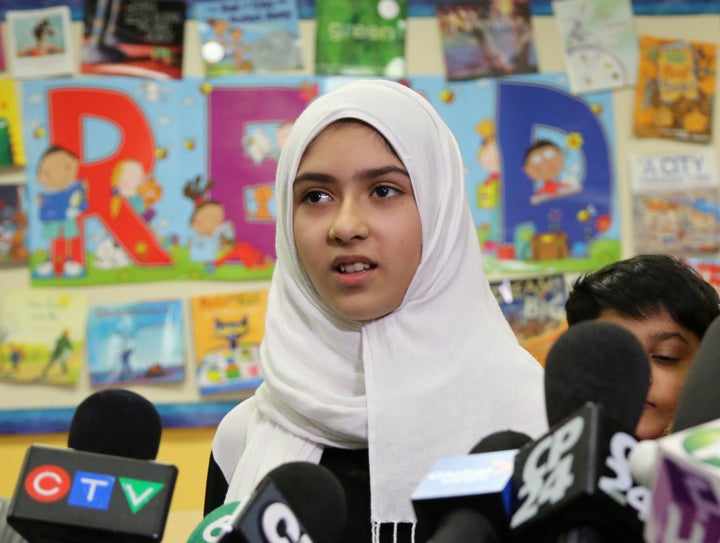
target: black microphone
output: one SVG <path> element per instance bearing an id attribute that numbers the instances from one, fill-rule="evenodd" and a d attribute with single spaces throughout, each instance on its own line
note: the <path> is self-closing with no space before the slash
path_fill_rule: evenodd
<path id="1" fill-rule="evenodd" d="M 346 520 L 346 500 L 343 488 L 332 472 L 323 466 L 307 462 L 296 461 L 283 464 L 272 470 L 262 479 L 246 502 L 237 511 L 235 518 L 229 520 L 232 530 L 218 538 L 219 543 L 337 543 L 344 529 Z"/>
<path id="2" fill-rule="evenodd" d="M 706 330 L 690 368 L 677 405 L 672 425 L 672 432 L 678 432 L 720 418 L 720 396 L 717 392 L 716 384 L 720 382 L 720 317 L 716 317 Z"/>
<path id="3" fill-rule="evenodd" d="M 546 435 L 522 448 L 517 455 L 512 481 L 514 492 L 510 524 L 513 540 L 532 542 L 587 542 L 642 541 L 643 523 L 649 489 L 634 484 L 626 456 L 637 442 L 634 432 L 643 410 L 650 381 L 649 360 L 644 348 L 632 333 L 617 325 L 599 321 L 586 321 L 572 326 L 553 344 L 546 359 L 545 380 L 546 408 L 550 430 Z"/>
<path id="4" fill-rule="evenodd" d="M 68 444 L 76 448 L 51 447 L 34 444 L 27 451 L 8 514 L 8 522 L 31 543 L 95 543 L 99 541 L 114 543 L 132 543 L 161 541 L 177 476 L 177 468 L 172 465 L 153 461 L 159 446 L 161 425 L 159 415 L 153 404 L 139 394 L 121 389 L 109 389 L 91 395 L 78 406 L 71 422 Z"/>
<path id="5" fill-rule="evenodd" d="M 509 483 L 512 472 L 513 460 L 518 448 L 532 440 L 525 434 L 510 430 L 503 430 L 487 435 L 472 448 L 468 456 L 440 458 L 415 491 L 412 498 L 417 520 L 416 537 L 419 542 L 428 539 L 434 543 L 459 543 L 469 541 L 492 543 L 505 539 L 508 532 Z"/>

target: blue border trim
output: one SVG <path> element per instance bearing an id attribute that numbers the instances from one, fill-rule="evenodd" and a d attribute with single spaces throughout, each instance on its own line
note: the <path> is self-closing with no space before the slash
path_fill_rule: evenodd
<path id="1" fill-rule="evenodd" d="M 634 15 L 672 15 L 695 14 L 720 14 L 720 3 L 716 0 L 632 0 Z M 5 11 L 36 8 L 60 5 L 68 5 L 71 10 L 72 19 L 78 21 L 84 18 L 83 0 L 1 0 L 0 15 L 4 18 Z M 408 0 L 408 16 L 413 17 L 435 17 L 435 3 L 442 0 Z M 533 15 L 540 16 L 552 15 L 551 0 L 531 0 L 531 10 Z M 301 19 L 313 19 L 315 15 L 315 0 L 298 0 L 298 11 Z M 188 0 L 188 15 L 192 16 L 192 6 L 204 0 Z"/>
<path id="2" fill-rule="evenodd" d="M 38 434 L 64 432 L 68 432 L 75 408 L 55 408 L 0 410 L 0 435 L 19 434 Z M 178 404 L 156 404 L 164 428 L 192 428 L 213 427 L 217 426 L 223 416 L 239 403 L 239 401 L 186 403 Z"/>

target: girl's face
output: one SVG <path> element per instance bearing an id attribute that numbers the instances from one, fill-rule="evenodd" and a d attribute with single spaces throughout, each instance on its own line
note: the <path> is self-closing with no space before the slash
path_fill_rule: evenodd
<path id="1" fill-rule="evenodd" d="M 651 382 L 644 410 L 636 430 L 636 436 L 640 439 L 654 439 L 664 436 L 674 417 L 676 407 L 689 370 L 701 340 L 696 335 L 680 325 L 664 312 L 642 320 L 638 320 L 613 310 L 604 310 L 598 320 L 617 324 L 627 329 L 636 336 L 649 355 L 651 372 Z"/>
<path id="2" fill-rule="evenodd" d="M 367 321 L 379 318 L 395 310 L 401 303 L 420 262 L 422 245 L 421 224 L 410 178 L 403 164 L 378 132 L 368 126 L 354 122 L 338 122 L 324 129 L 307 148 L 298 169 L 293 188 L 293 231 L 299 259 L 321 299 L 333 310 L 345 318 L 358 321 Z"/>

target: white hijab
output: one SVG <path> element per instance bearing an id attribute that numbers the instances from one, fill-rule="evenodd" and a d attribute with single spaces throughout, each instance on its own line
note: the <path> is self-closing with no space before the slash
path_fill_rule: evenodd
<path id="1" fill-rule="evenodd" d="M 345 448 L 369 448 L 371 491 L 371 518 L 376 539 L 379 524 L 415 521 L 410 495 L 438 457 L 466 454 L 484 436 L 497 430 L 514 429 L 537 437 L 546 429 L 542 367 L 519 344 L 496 303 L 483 271 L 479 244 L 466 197 L 462 159 L 453 135 L 426 99 L 403 85 L 381 80 L 353 81 L 316 99 L 297 119 L 280 156 L 276 180 L 277 232 L 277 261 L 270 289 L 265 335 L 261 350 L 263 382 L 252 399 L 241 404 L 249 424 L 242 455 L 232 477 L 226 502 L 246 497 L 264 475 L 278 464 L 292 460 L 319 461 L 324 445 Z M 321 301 L 302 268 L 295 250 L 292 227 L 292 184 L 306 146 L 328 125 L 342 118 L 360 119 L 376 128 L 391 143 L 410 174 L 422 224 L 422 259 L 401 305 L 389 315 L 368 323 L 348 321 L 332 313 Z"/>

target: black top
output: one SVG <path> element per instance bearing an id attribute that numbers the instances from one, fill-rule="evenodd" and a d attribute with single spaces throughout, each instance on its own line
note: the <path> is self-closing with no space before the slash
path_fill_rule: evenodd
<path id="1" fill-rule="evenodd" d="M 330 470 L 336 477 L 345 491 L 347 503 L 347 518 L 345 530 L 339 541 L 346 543 L 371 543 L 369 458 L 367 449 L 353 450 L 325 447 L 319 463 Z M 223 504 L 228 488 L 228 482 L 211 454 L 208 471 L 204 509 L 204 516 Z M 398 543 L 407 543 L 411 542 L 412 524 L 402 522 L 398 527 Z M 382 524 L 380 534 L 380 543 L 393 543 L 393 526 L 389 524 Z"/>

